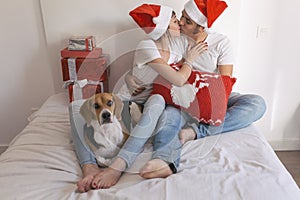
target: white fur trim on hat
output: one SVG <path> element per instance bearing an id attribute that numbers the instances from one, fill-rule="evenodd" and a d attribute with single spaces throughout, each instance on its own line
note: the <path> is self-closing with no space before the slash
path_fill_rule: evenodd
<path id="1" fill-rule="evenodd" d="M 167 30 L 168 27 L 172 16 L 173 9 L 169 7 L 161 5 L 159 16 L 155 17 L 152 19 L 154 24 L 156 24 L 155 28 L 148 34 L 148 36 L 155 40 L 159 39 Z"/>
<path id="2" fill-rule="evenodd" d="M 205 28 L 207 28 L 207 18 L 198 8 L 194 0 L 189 0 L 184 6 L 184 8 L 186 12 L 192 20 L 196 22 L 199 25 Z"/>

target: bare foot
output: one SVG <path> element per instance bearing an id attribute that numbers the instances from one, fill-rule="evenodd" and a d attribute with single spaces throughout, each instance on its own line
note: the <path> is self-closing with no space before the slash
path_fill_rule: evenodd
<path id="1" fill-rule="evenodd" d="M 93 180 L 95 175 L 103 170 L 104 169 L 99 168 L 98 165 L 94 164 L 84 164 L 82 168 L 83 173 L 83 177 L 82 179 L 78 181 L 77 186 L 78 187 L 78 191 L 82 193 L 85 192 L 86 192 L 92 189 L 91 185 L 92 181 Z"/>
<path id="2" fill-rule="evenodd" d="M 166 162 L 160 159 L 154 159 L 149 161 L 142 167 L 142 168 L 140 171 L 140 176 L 147 179 L 154 178 L 163 178 L 168 177 L 168 176 L 173 174 L 173 173 L 170 168 Z"/>
<path id="3" fill-rule="evenodd" d="M 92 187 L 96 189 L 104 189 L 109 188 L 117 183 L 121 176 L 122 172 L 118 170 L 111 168 L 105 168 L 102 172 L 98 173 L 94 178 L 92 182 Z"/>
<path id="4" fill-rule="evenodd" d="M 109 188 L 117 183 L 126 167 L 126 163 L 123 159 L 119 158 L 115 158 L 117 159 L 108 167 L 110 168 L 105 168 L 104 170 L 100 172 L 96 175 L 95 176 L 91 184 L 94 189 L 104 189 Z"/>
<path id="5" fill-rule="evenodd" d="M 187 129 L 182 129 L 180 132 L 179 137 L 182 144 L 184 144 L 188 141 L 193 140 L 196 138 L 196 134 L 192 128 L 185 128 Z"/>

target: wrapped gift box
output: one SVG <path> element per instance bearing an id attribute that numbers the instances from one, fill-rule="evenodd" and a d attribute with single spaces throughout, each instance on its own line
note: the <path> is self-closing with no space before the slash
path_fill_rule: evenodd
<path id="1" fill-rule="evenodd" d="M 88 84 L 82 87 L 78 84 L 77 83 L 73 83 L 68 85 L 69 99 L 70 103 L 71 102 L 75 100 L 86 99 L 94 95 L 95 94 L 99 93 L 104 92 L 104 86 L 103 82 L 99 82 L 98 84 Z"/>
<path id="2" fill-rule="evenodd" d="M 95 48 L 91 51 L 76 51 L 68 50 L 68 48 L 64 48 L 66 49 L 61 50 L 61 57 L 66 58 L 99 58 L 102 54 L 102 48 Z"/>
<path id="3" fill-rule="evenodd" d="M 79 51 L 92 51 L 95 47 L 95 37 L 93 36 L 74 36 L 69 39 L 68 50 Z"/>
<path id="4" fill-rule="evenodd" d="M 69 92 L 70 102 L 74 100 L 83 99 L 89 98 L 96 93 L 103 92 L 108 92 L 108 68 L 107 70 L 108 56 L 103 56 L 101 57 L 92 59 L 88 58 L 84 59 L 85 58 L 62 58 L 61 61 L 63 79 L 65 88 L 68 88 Z"/>
<path id="5" fill-rule="evenodd" d="M 75 58 L 62 58 L 61 61 L 62 69 L 63 81 L 74 80 L 79 80 L 86 79 L 91 80 L 98 81 L 106 80 L 107 78 L 107 58 L 105 57 L 102 57 L 93 59 Z"/>

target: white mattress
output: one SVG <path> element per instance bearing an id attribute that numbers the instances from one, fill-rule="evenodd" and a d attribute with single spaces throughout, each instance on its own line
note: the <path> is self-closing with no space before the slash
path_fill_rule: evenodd
<path id="1" fill-rule="evenodd" d="M 300 192 L 298 187 L 263 136 L 254 126 L 220 135 L 189 142 L 184 147 L 179 172 L 166 178 L 159 178 L 146 180 L 131 172 L 124 173 L 117 185 L 109 189 L 94 190 L 81 194 L 76 191 L 76 184 L 82 174 L 72 144 L 68 113 L 68 99 L 67 94 L 61 93 L 52 96 L 44 103 L 40 110 L 29 117 L 29 124 L 11 143 L 8 149 L 0 157 L 0 199 L 8 200 L 13 199 L 90 199 L 119 199 L 142 200 L 146 199 L 165 200 L 197 199 L 220 200 L 235 200 L 239 199 L 248 200 L 300 200 Z M 137 162 L 130 171 L 135 171 L 144 163 L 146 159 L 138 158 Z"/>

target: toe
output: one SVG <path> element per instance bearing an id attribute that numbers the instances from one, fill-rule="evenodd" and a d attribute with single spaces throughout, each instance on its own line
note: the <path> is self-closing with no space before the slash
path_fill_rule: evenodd
<path id="1" fill-rule="evenodd" d="M 99 189 L 99 183 L 101 179 L 101 173 L 98 173 L 93 179 L 91 185 L 94 189 Z"/>
<path id="2" fill-rule="evenodd" d="M 93 176 L 92 175 L 88 175 L 90 176 L 87 176 L 82 179 L 77 183 L 78 191 L 82 193 L 90 190 L 91 188 L 91 181 L 93 180 Z"/>

